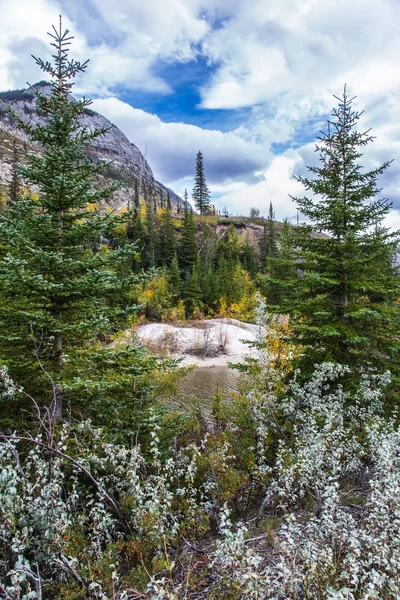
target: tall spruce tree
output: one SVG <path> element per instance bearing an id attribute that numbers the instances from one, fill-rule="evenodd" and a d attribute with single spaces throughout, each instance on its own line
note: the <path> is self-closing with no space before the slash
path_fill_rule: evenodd
<path id="1" fill-rule="evenodd" d="M 203 156 L 200 150 L 196 158 L 195 178 L 195 182 L 194 187 L 192 193 L 192 197 L 196 207 L 199 210 L 200 214 L 203 214 L 210 210 L 210 192 L 207 185 L 203 162 Z"/>
<path id="2" fill-rule="evenodd" d="M 299 287 L 298 280 L 299 271 L 298 266 L 298 258 L 296 250 L 296 229 L 293 225 L 292 227 L 286 219 L 282 226 L 279 238 L 279 248 L 278 255 L 267 257 L 265 272 L 259 275 L 260 286 L 262 291 L 266 298 L 269 312 L 286 313 L 290 311 L 297 296 Z"/>
<path id="3" fill-rule="evenodd" d="M 137 211 L 139 210 L 140 206 L 140 202 L 139 185 L 138 178 L 135 178 L 134 187 L 134 206 Z"/>
<path id="4" fill-rule="evenodd" d="M 171 294 L 174 303 L 176 304 L 180 297 L 182 289 L 182 283 L 181 281 L 179 265 L 176 253 L 175 253 L 170 265 L 168 274 L 168 278 L 169 290 Z"/>
<path id="5" fill-rule="evenodd" d="M 133 346 L 115 349 L 97 346 L 96 341 L 112 334 L 130 310 L 124 300 L 125 291 L 130 291 L 135 279 L 130 268 L 135 249 L 130 243 L 113 250 L 100 246 L 117 222 L 113 217 L 97 210 L 98 203 L 111 198 L 115 185 L 96 190 L 92 182 L 102 167 L 91 163 L 85 151 L 90 143 L 106 132 L 104 128 L 89 130 L 79 119 L 91 102 L 85 99 L 75 100 L 71 95 L 74 78 L 86 70 L 87 62 L 81 63 L 69 57 L 70 36 L 68 30 L 63 31 L 60 17 L 60 28 L 53 27 L 51 46 L 55 49 L 52 63 L 35 58 L 40 68 L 51 77 L 51 84 L 44 90 L 35 86 L 31 88 L 36 97 L 37 107 L 46 122 L 24 121 L 14 114 L 18 125 L 31 140 L 40 144 L 44 150 L 40 153 L 28 153 L 19 169 L 27 184 L 37 186 L 38 198 L 34 200 L 26 196 L 18 197 L 0 221 L 1 235 L 6 239 L 9 251 L 0 263 L 0 362 L 7 364 L 13 377 L 39 400 L 50 400 L 54 418 L 60 418 L 63 413 L 63 400 L 66 396 L 72 405 L 76 402 L 88 415 L 111 415 L 118 409 L 118 401 L 132 403 L 133 378 L 140 370 L 139 350 Z"/>
<path id="6" fill-rule="evenodd" d="M 398 241 L 398 234 L 390 233 L 381 223 L 390 210 L 389 200 L 379 198 L 378 177 L 389 167 L 389 161 L 370 171 L 364 171 L 360 163 L 363 148 L 374 140 L 369 131 L 359 132 L 356 127 L 361 115 L 352 108 L 353 99 L 348 99 L 346 87 L 328 123 L 327 132 L 318 137 L 319 166 L 307 168 L 314 178 L 302 177 L 297 178 L 314 196 L 295 199 L 301 212 L 309 220 L 309 225 L 297 229 L 300 233 L 295 240 L 299 255 L 298 272 L 302 275 L 298 278 L 299 300 L 292 307 L 292 313 L 298 316 L 295 329 L 299 340 L 306 347 L 303 362 L 311 367 L 315 361 L 330 360 L 351 365 L 360 370 L 373 366 L 380 369 L 390 368 L 398 370 L 399 312 L 393 303 L 400 291 L 393 261 L 394 252 Z"/>
<path id="7" fill-rule="evenodd" d="M 7 202 L 7 207 L 12 206 L 19 201 L 21 196 L 22 190 L 21 180 L 18 168 L 19 158 L 18 154 L 19 154 L 18 148 L 16 143 L 14 140 L 13 147 L 13 153 L 11 167 L 11 181 L 9 186 Z"/>
<path id="8" fill-rule="evenodd" d="M 158 244 L 157 240 L 156 213 L 157 207 L 155 199 L 154 189 L 149 185 L 144 188 L 144 197 L 146 212 L 146 232 L 144 248 L 142 254 L 144 268 L 155 268 L 157 261 L 157 248 Z"/>
<path id="9" fill-rule="evenodd" d="M 185 202 L 183 224 L 179 246 L 179 250 L 178 259 L 181 270 L 186 273 L 190 273 L 197 259 L 198 249 L 196 239 L 196 225 L 194 219 L 193 212 L 189 204 Z"/>
<path id="10" fill-rule="evenodd" d="M 218 282 L 218 291 L 221 298 L 224 298 L 229 305 L 239 300 L 242 292 L 241 285 L 238 285 L 238 274 L 240 273 L 239 252 L 239 240 L 234 226 L 230 225 L 228 229 L 220 239 L 218 243 L 217 252 L 217 267 L 216 274 Z"/>
<path id="11" fill-rule="evenodd" d="M 196 260 L 193 266 L 192 272 L 187 274 L 184 291 L 184 296 L 185 314 L 187 318 L 191 318 L 202 305 L 202 299 L 203 295 L 202 286 L 202 265 L 199 257 L 197 254 Z"/>
<path id="12" fill-rule="evenodd" d="M 160 218 L 160 222 L 157 240 L 157 250 L 158 266 L 170 266 L 176 253 L 175 227 L 172 218 L 170 209 L 168 207 L 163 209 L 163 212 Z"/>
<path id="13" fill-rule="evenodd" d="M 248 238 L 241 248 L 240 253 L 240 261 L 244 269 L 248 272 L 251 277 L 255 277 L 258 271 L 257 260 L 256 254 L 253 247 Z"/>
<path id="14" fill-rule="evenodd" d="M 277 257 L 279 253 L 276 228 L 275 225 L 275 215 L 271 201 L 270 203 L 266 226 L 264 224 L 263 232 L 259 242 L 259 253 L 261 270 L 265 271 L 267 267 L 267 263 L 268 259 Z"/>

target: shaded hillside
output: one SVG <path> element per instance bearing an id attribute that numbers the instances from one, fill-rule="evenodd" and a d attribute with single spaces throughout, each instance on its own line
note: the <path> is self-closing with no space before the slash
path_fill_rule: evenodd
<path id="1" fill-rule="evenodd" d="M 178 204 L 183 205 L 183 200 L 176 194 L 155 179 L 152 170 L 138 147 L 129 141 L 122 131 L 103 116 L 91 110 L 87 109 L 81 117 L 81 124 L 91 130 L 104 127 L 110 129 L 105 135 L 95 141 L 90 149 L 90 155 L 94 162 L 112 163 L 105 168 L 104 180 L 117 180 L 122 182 L 126 185 L 114 195 L 113 207 L 120 208 L 127 205 L 134 193 L 134 187 L 136 180 L 140 190 L 151 189 L 157 201 L 161 202 L 162 197 L 166 199 L 168 192 L 173 207 L 177 208 Z M 13 145 L 15 141 L 19 145 L 23 144 L 30 149 L 34 147 L 24 133 L 16 127 L 15 120 L 9 110 L 9 106 L 25 121 L 43 123 L 45 119 L 37 112 L 34 93 L 29 89 L 0 92 L 0 183 L 6 184 L 10 180 Z M 44 94 L 51 87 L 45 82 L 41 82 L 32 87 L 39 87 Z"/>

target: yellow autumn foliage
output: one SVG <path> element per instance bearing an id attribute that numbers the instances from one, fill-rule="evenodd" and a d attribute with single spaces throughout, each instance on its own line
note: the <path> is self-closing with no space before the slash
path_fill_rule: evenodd
<path id="1" fill-rule="evenodd" d="M 163 273 L 159 273 L 145 284 L 139 294 L 137 302 L 147 308 L 151 308 L 156 311 L 160 312 L 171 304 L 171 294 L 169 294 L 167 276 Z"/>
<path id="2" fill-rule="evenodd" d="M 293 360 L 302 354 L 302 348 L 294 343 L 293 339 L 292 330 L 290 326 L 289 317 L 286 315 L 272 315 L 269 321 L 269 325 L 266 330 L 265 337 L 265 349 L 268 358 L 269 372 L 276 375 L 273 378 L 276 384 L 276 391 L 279 392 L 283 381 L 289 373 L 293 372 Z"/>

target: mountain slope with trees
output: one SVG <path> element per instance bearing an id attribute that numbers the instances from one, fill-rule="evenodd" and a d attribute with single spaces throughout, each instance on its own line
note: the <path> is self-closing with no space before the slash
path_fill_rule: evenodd
<path id="1" fill-rule="evenodd" d="M 89 130 L 102 129 L 106 132 L 101 138 L 93 139 L 91 144 L 86 149 L 86 153 L 95 164 L 107 163 L 107 166 L 99 176 L 99 185 L 106 185 L 111 182 L 115 181 L 124 183 L 108 201 L 108 206 L 119 208 L 126 206 L 134 199 L 136 185 L 142 194 L 144 187 L 152 189 L 159 205 L 167 200 L 168 193 L 174 209 L 183 205 L 183 200 L 175 193 L 156 180 L 150 167 L 142 153 L 136 145 L 130 142 L 120 129 L 103 116 L 86 107 L 79 117 L 79 122 L 82 127 L 86 126 Z M 43 124 L 43 119 L 36 106 L 34 92 L 38 91 L 44 95 L 49 95 L 51 88 L 49 82 L 42 81 L 31 88 L 0 93 L 0 141 L 2 150 L 0 157 L 0 190 L 5 191 L 11 177 L 14 143 L 18 148 L 27 146 L 40 152 L 40 148 L 36 145 L 24 131 L 17 127 L 15 119 L 9 111 L 9 106 L 25 122 Z"/>

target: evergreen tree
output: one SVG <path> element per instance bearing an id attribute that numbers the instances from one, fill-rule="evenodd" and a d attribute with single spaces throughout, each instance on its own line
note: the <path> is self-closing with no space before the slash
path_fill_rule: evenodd
<path id="1" fill-rule="evenodd" d="M 210 193 L 206 181 L 203 162 L 203 154 L 199 151 L 196 158 L 195 181 L 192 196 L 196 207 L 199 211 L 201 215 L 205 213 L 210 209 Z"/>
<path id="2" fill-rule="evenodd" d="M 156 192 L 154 186 L 150 186 L 149 195 L 152 200 L 153 206 L 153 213 L 155 218 L 157 214 L 157 210 L 159 206 L 159 205 L 157 201 L 157 197 Z M 162 196 L 161 199 L 162 201 Z"/>
<path id="3" fill-rule="evenodd" d="M 157 236 L 155 199 L 154 190 L 149 186 L 144 188 L 144 196 L 146 211 L 146 232 L 144 248 L 142 253 L 143 261 L 143 265 L 145 269 L 156 267 L 157 257 Z"/>
<path id="4" fill-rule="evenodd" d="M 218 284 L 218 276 L 214 268 L 210 265 L 204 264 L 204 271 L 201 284 L 203 293 L 202 298 L 203 302 L 208 309 L 214 309 L 218 301 L 218 293 L 219 289 Z"/>
<path id="5" fill-rule="evenodd" d="M 363 148 L 374 139 L 368 132 L 359 132 L 356 128 L 360 114 L 352 109 L 353 99 L 349 99 L 345 90 L 328 123 L 328 130 L 318 138 L 319 166 L 307 168 L 314 178 L 302 177 L 296 178 L 315 196 L 295 199 L 302 214 L 306 216 L 311 225 L 299 228 L 301 234 L 297 235 L 296 244 L 299 250 L 298 267 L 302 274 L 298 281 L 300 297 L 291 312 L 300 316 L 296 323 L 296 334 L 306 349 L 304 361 L 312 364 L 317 360 L 332 360 L 351 365 L 361 369 L 369 364 L 381 369 L 391 367 L 395 369 L 398 362 L 399 313 L 394 304 L 399 288 L 393 260 L 398 234 L 390 234 L 381 223 L 390 210 L 390 202 L 377 198 L 379 191 L 376 179 L 389 167 L 389 161 L 370 171 L 363 171 L 359 163 Z"/>
<path id="6" fill-rule="evenodd" d="M 12 376 L 39 400 L 50 400 L 54 418 L 62 417 L 64 395 L 87 409 L 97 403 L 103 415 L 111 408 L 109 402 L 128 388 L 132 389 L 133 373 L 140 370 L 138 362 L 133 361 L 138 349 L 132 347 L 116 350 L 97 348 L 94 342 L 99 336 L 108 337 L 129 312 L 123 296 L 135 282 L 134 276 L 126 277 L 126 266 L 132 264 L 135 248 L 128 244 L 114 250 L 101 249 L 100 241 L 110 233 L 118 220 L 88 208 L 111 198 L 115 185 L 96 191 L 91 181 L 102 169 L 90 162 L 85 151 L 89 144 L 108 130 L 102 128 L 91 131 L 80 123 L 80 117 L 90 103 L 87 99 L 76 100 L 71 97 L 72 81 L 88 64 L 69 59 L 69 30 L 63 32 L 60 18 L 60 27 L 50 34 L 55 51 L 53 64 L 35 59 L 40 68 L 52 78 L 50 94 L 41 92 L 39 88 L 31 88 L 35 95 L 38 109 L 45 119 L 45 124 L 26 122 L 14 115 L 18 125 L 30 139 L 43 147 L 43 153 L 27 153 L 19 170 L 28 184 L 37 186 L 39 194 L 35 201 L 28 197 L 17 197 L 8 214 L 0 218 L 1 235 L 7 240 L 9 252 L 0 263 L 0 348 L 1 362 L 9 367 Z"/>
<path id="7" fill-rule="evenodd" d="M 139 187 L 137 178 L 135 178 L 134 187 L 133 203 L 131 206 L 130 197 L 128 201 L 127 222 L 127 236 L 128 240 L 134 240 L 135 236 L 137 227 L 137 222 L 140 217 L 139 213 L 140 207 Z"/>
<path id="8" fill-rule="evenodd" d="M 134 206 L 137 211 L 139 210 L 140 206 L 139 184 L 137 178 L 135 178 L 134 187 Z"/>
<path id="9" fill-rule="evenodd" d="M 260 239 L 259 244 L 260 265 L 263 272 L 266 268 L 267 262 L 268 259 L 277 257 L 279 252 L 278 248 L 277 235 L 275 224 L 275 215 L 272 204 L 270 201 L 267 222 L 263 229 L 263 233 Z"/>
<path id="10" fill-rule="evenodd" d="M 218 282 L 218 286 L 219 296 L 225 298 L 228 304 L 232 304 L 240 299 L 241 292 L 237 284 L 237 276 L 240 271 L 239 254 L 239 243 L 238 236 L 232 224 L 219 241 L 217 251 L 217 269 L 216 273 Z"/>
<path id="11" fill-rule="evenodd" d="M 170 265 L 168 278 L 169 288 L 172 297 L 175 304 L 180 297 L 182 288 L 179 265 L 176 253 L 175 253 Z"/>
<path id="12" fill-rule="evenodd" d="M 200 244 L 201 252 L 201 256 L 204 263 L 207 267 L 214 267 L 216 263 L 217 252 L 219 243 L 219 237 L 217 233 L 216 228 L 212 227 L 208 224 L 205 224 L 201 232 L 201 240 Z"/>
<path id="13" fill-rule="evenodd" d="M 146 256 L 148 240 L 148 236 L 143 221 L 140 208 L 133 207 L 127 214 L 128 223 L 127 226 L 127 239 L 129 242 L 134 244 L 137 249 L 137 259 L 133 267 L 135 272 L 142 271 L 144 266 L 146 265 Z"/>
<path id="14" fill-rule="evenodd" d="M 13 154 L 11 166 L 11 181 L 9 187 L 7 206 L 12 206 L 20 200 L 22 189 L 19 170 L 18 165 L 19 162 L 18 157 L 18 150 L 15 140 L 13 143 Z"/>
<path id="15" fill-rule="evenodd" d="M 184 294 L 185 314 L 187 318 L 191 318 L 194 314 L 196 310 L 202 306 L 202 298 L 203 294 L 201 285 L 202 281 L 202 265 L 199 256 L 197 256 L 196 261 L 193 266 L 192 272 L 187 275 Z"/>
<path id="16" fill-rule="evenodd" d="M 158 247 L 157 256 L 158 254 L 158 266 L 170 266 L 176 253 L 175 230 L 170 210 L 167 207 L 161 215 L 157 241 Z"/>
<path id="17" fill-rule="evenodd" d="M 268 310 L 272 312 L 285 313 L 290 312 L 290 308 L 297 297 L 299 272 L 295 238 L 295 228 L 285 220 L 282 227 L 279 239 L 279 252 L 278 256 L 269 257 L 266 262 L 266 267 L 265 274 L 260 274 L 260 283 L 261 289 L 266 298 L 268 305 Z"/>
<path id="18" fill-rule="evenodd" d="M 227 263 L 236 265 L 238 261 L 239 255 L 239 242 L 237 234 L 235 229 L 233 225 L 230 225 L 229 227 L 221 237 L 218 242 L 217 253 L 218 260 L 223 257 Z"/>
<path id="19" fill-rule="evenodd" d="M 255 277 L 258 271 L 257 260 L 256 254 L 252 245 L 247 239 L 245 243 L 242 247 L 240 254 L 240 260 L 243 267 L 249 274 L 251 277 Z"/>
<path id="20" fill-rule="evenodd" d="M 184 212 L 183 224 L 180 242 L 179 245 L 179 254 L 178 256 L 180 267 L 185 273 L 190 273 L 197 259 L 198 249 L 196 239 L 196 227 L 193 215 L 193 211 L 188 203 L 185 203 Z"/>

